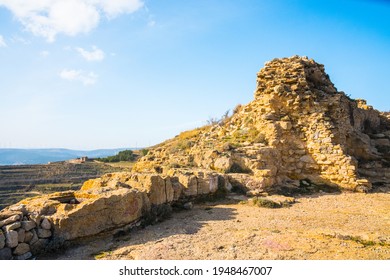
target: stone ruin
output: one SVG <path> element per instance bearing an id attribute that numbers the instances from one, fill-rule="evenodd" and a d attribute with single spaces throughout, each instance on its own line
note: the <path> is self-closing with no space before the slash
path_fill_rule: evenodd
<path id="1" fill-rule="evenodd" d="M 23 260 L 30 259 L 34 255 L 56 249 L 67 241 L 95 235 L 115 229 L 129 230 L 134 227 L 156 222 L 164 218 L 165 214 L 170 212 L 170 208 L 174 203 L 178 207 L 187 208 L 193 198 L 216 194 L 223 189 L 228 191 L 230 187 L 224 177 L 214 172 L 190 171 L 182 171 L 173 177 L 154 174 L 118 173 L 107 174 L 97 179 L 92 179 L 85 182 L 80 190 L 55 193 L 24 200 L 15 205 L 8 207 L 0 212 L 0 260 L 9 259 Z"/>
<path id="2" fill-rule="evenodd" d="M 128 229 L 159 220 L 171 206 L 183 207 L 196 198 L 222 194 L 235 190 L 252 195 L 265 195 L 287 189 L 298 192 L 314 186 L 325 186 L 347 191 L 369 191 L 375 187 L 390 186 L 390 115 L 375 110 L 363 100 L 353 100 L 335 88 L 321 64 L 305 57 L 294 56 L 290 58 L 275 59 L 267 63 L 257 76 L 257 87 L 254 101 L 244 106 L 238 106 L 231 117 L 227 117 L 214 124 L 183 133 L 154 147 L 134 165 L 132 172 L 107 174 L 100 178 L 87 181 L 79 191 L 63 192 L 27 199 L 0 211 L 0 259 L 28 259 L 48 248 L 54 248 L 68 241 L 95 235 L 110 230 L 122 228 Z"/>

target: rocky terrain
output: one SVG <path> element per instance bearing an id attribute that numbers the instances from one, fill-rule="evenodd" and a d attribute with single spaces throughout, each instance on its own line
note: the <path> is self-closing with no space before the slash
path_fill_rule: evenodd
<path id="1" fill-rule="evenodd" d="M 325 72 L 323 65 L 305 57 L 294 57 L 270 60 L 258 74 L 254 101 L 234 109 L 234 114 L 208 126 L 185 132 L 154 147 L 134 165 L 131 172 L 106 174 L 100 178 L 86 181 L 80 190 L 56 193 L 24 200 L 0 212 L 0 259 L 28 259 L 34 255 L 47 256 L 47 250 L 78 242 L 98 252 L 107 249 L 96 241 L 126 235 L 122 248 L 112 246 L 116 251 L 103 254 L 102 258 L 217 258 L 336 259 L 340 258 L 373 259 L 389 258 L 388 228 L 390 207 L 388 197 L 390 173 L 390 116 L 373 109 L 363 100 L 354 100 L 336 89 Z M 183 210 L 165 223 L 165 230 L 158 223 L 170 216 L 173 209 L 192 209 L 194 203 L 228 197 L 213 205 L 199 204 L 190 213 Z M 232 193 L 239 193 L 251 198 L 240 197 L 241 204 L 231 197 Z M 155 224 L 140 235 L 134 234 L 136 229 Z M 181 236 L 178 229 L 183 229 L 188 236 Z M 75 253 L 69 258 L 85 258 Z M 173 243 L 173 238 L 179 238 L 180 244 Z M 143 239 L 144 233 L 152 238 Z M 24 228 L 26 223 L 32 226 L 28 229 Z"/>
<path id="2" fill-rule="evenodd" d="M 117 235 L 107 234 L 81 242 L 58 253 L 45 256 L 46 259 L 121 259 L 148 260 L 159 259 L 163 260 L 190 259 L 206 260 L 221 259 L 235 260 L 260 259 L 295 259 L 304 260 L 309 259 L 362 260 L 366 259 L 381 260 L 390 259 L 390 242 L 389 189 L 387 192 L 366 194 L 358 193 L 322 193 L 313 195 L 295 196 L 296 203 L 289 207 L 275 209 L 256 207 L 244 202 L 246 198 L 242 196 L 228 196 L 227 199 L 197 204 L 189 211 L 185 210 L 173 213 L 171 217 L 163 222 L 140 229 Z"/>
<path id="3" fill-rule="evenodd" d="M 299 188 L 303 179 L 309 181 L 313 184 L 332 186 L 343 189 L 365 191 L 371 189 L 372 185 L 383 185 L 388 183 L 390 178 L 390 132 L 389 117 L 367 105 L 364 100 L 353 100 L 342 92 L 338 92 L 324 70 L 324 66 L 309 59 L 295 56 L 290 58 L 278 59 L 268 62 L 258 75 L 254 101 L 244 106 L 238 106 L 232 117 L 224 119 L 214 125 L 183 133 L 178 136 L 159 145 L 152 150 L 133 167 L 135 171 L 143 172 L 148 171 L 169 174 L 176 168 L 204 168 L 230 175 L 231 181 L 250 191 L 261 192 L 270 188 L 274 191 L 276 186 L 286 186 Z"/>

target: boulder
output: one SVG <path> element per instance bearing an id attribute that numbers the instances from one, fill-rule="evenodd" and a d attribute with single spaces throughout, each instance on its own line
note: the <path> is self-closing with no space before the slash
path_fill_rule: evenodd
<path id="1" fill-rule="evenodd" d="M 196 196 L 198 193 L 198 186 L 197 177 L 191 174 L 178 174 L 178 179 L 180 183 L 183 187 L 183 194 L 186 196 Z"/>
<path id="2" fill-rule="evenodd" d="M 138 190 L 115 186 L 116 187 L 98 187 L 98 186 L 85 191 L 76 192 L 77 199 L 82 202 L 73 206 L 71 210 L 66 210 L 65 205 L 60 205 L 57 209 L 56 213 L 50 216 L 52 222 L 52 226 L 57 239 L 62 240 L 71 240 L 76 238 L 94 235 L 103 231 L 129 224 L 139 219 L 146 210 L 150 207 L 146 193 Z"/>
<path id="3" fill-rule="evenodd" d="M 233 164 L 233 160 L 229 157 L 220 157 L 216 159 L 214 163 L 214 169 L 219 172 L 226 173 L 230 170 Z"/>

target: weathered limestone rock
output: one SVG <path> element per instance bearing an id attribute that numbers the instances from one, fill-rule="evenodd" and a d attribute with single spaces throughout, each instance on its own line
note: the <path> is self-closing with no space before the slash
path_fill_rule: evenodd
<path id="1" fill-rule="evenodd" d="M 183 185 L 184 189 L 184 191 L 183 191 L 185 196 L 196 196 L 198 193 L 198 182 L 196 176 L 192 175 L 187 176 L 186 174 L 179 174 L 178 178 L 180 183 Z"/>
<path id="2" fill-rule="evenodd" d="M 44 218 L 42 221 L 40 226 L 44 229 L 46 230 L 50 230 L 51 229 L 51 225 L 47 218 Z"/>
<path id="3" fill-rule="evenodd" d="M 20 243 L 24 242 L 26 235 L 26 233 L 24 229 L 23 228 L 19 228 L 17 231 L 18 235 L 18 242 Z"/>
<path id="4" fill-rule="evenodd" d="M 18 233 L 16 231 L 12 230 L 9 231 L 5 233 L 6 239 L 6 246 L 10 248 L 13 248 L 17 246 L 18 244 Z"/>
<path id="5" fill-rule="evenodd" d="M 233 160 L 229 157 L 220 157 L 216 159 L 214 163 L 214 169 L 217 171 L 224 173 L 228 172 L 232 167 L 233 165 Z"/>
<path id="6" fill-rule="evenodd" d="M 9 217 L 2 221 L 0 221 L 0 227 L 4 227 L 2 226 L 7 225 L 13 223 L 14 223 L 20 220 L 20 215 L 13 215 Z"/>
<path id="7" fill-rule="evenodd" d="M 30 231 L 26 231 L 28 232 L 25 232 L 25 236 L 24 241 L 26 243 L 30 243 L 33 238 L 34 234 Z"/>
<path id="8" fill-rule="evenodd" d="M 21 224 L 23 228 L 24 229 L 26 230 L 24 231 L 29 231 L 34 228 L 36 227 L 36 225 L 34 221 L 22 221 Z"/>
<path id="9" fill-rule="evenodd" d="M 24 243 L 19 243 L 17 247 L 14 249 L 13 254 L 19 256 L 23 255 L 29 252 L 30 252 L 30 246 L 28 244 Z"/>
<path id="10" fill-rule="evenodd" d="M 27 212 L 26 207 L 24 204 L 15 204 L 17 205 L 13 205 L 9 207 L 9 211 L 10 210 L 14 212 L 21 212 L 24 216 Z"/>
<path id="11" fill-rule="evenodd" d="M 16 223 L 9 224 L 3 227 L 3 229 L 4 231 L 8 231 L 17 229 L 21 227 L 21 223 L 19 222 L 14 222 Z"/>
<path id="12" fill-rule="evenodd" d="M 33 244 L 34 244 L 39 240 L 38 235 L 35 229 L 31 230 L 33 231 L 30 231 L 32 235 L 32 236 L 29 242 L 26 241 L 26 243 L 28 243 L 32 245 Z"/>
<path id="13" fill-rule="evenodd" d="M 76 199 L 82 201 L 78 204 L 74 205 L 70 209 L 66 209 L 66 204 L 58 204 L 56 213 L 49 217 L 53 225 L 55 234 L 59 239 L 68 240 L 96 234 L 106 230 L 128 224 L 137 220 L 142 216 L 143 211 L 147 211 L 149 206 L 147 195 L 143 192 L 125 187 L 104 187 L 100 188 L 93 188 L 86 191 L 75 192 Z"/>

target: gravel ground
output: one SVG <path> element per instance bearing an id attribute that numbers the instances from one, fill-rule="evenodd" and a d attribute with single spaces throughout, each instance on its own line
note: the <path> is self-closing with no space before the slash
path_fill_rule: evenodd
<path id="1" fill-rule="evenodd" d="M 192 209 L 173 213 L 171 218 L 160 223 L 116 237 L 108 235 L 93 238 L 74 245 L 50 258 L 55 259 L 134 259 L 141 260 L 164 259 L 199 259 L 203 260 L 224 259 L 273 259 L 277 260 L 290 259 L 304 260 L 309 259 L 327 259 L 331 260 L 346 259 L 358 260 L 363 259 L 390 259 L 390 192 L 368 194 L 356 193 L 324 194 L 296 197 L 296 203 L 289 208 L 269 209 L 241 203 L 237 200 L 244 198 L 231 196 L 218 202 L 198 204 Z"/>

